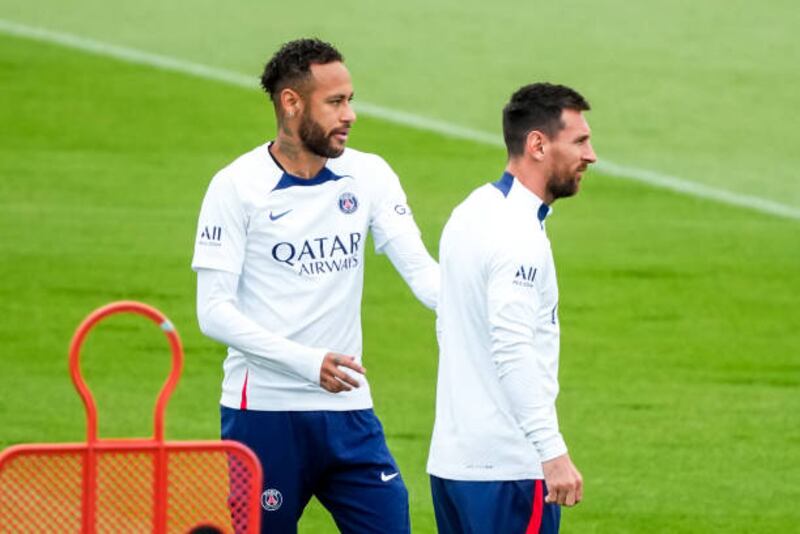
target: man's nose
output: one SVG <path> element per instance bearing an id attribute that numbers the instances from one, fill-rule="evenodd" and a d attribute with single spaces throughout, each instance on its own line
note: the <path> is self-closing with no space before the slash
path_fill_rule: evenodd
<path id="1" fill-rule="evenodd" d="M 346 123 L 350 124 L 355 122 L 357 118 L 355 111 L 351 103 L 347 102 L 345 105 L 346 107 L 343 116 L 341 120 Z"/>
<path id="2" fill-rule="evenodd" d="M 595 152 L 590 142 L 587 145 L 587 151 L 585 155 L 584 153 L 583 159 L 588 162 L 590 163 L 594 163 L 597 161 L 597 157 Z"/>

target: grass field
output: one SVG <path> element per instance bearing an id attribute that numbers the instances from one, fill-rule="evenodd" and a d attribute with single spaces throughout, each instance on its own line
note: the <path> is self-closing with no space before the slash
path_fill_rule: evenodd
<path id="1" fill-rule="evenodd" d="M 548 226 L 559 270 L 563 342 L 559 410 L 562 429 L 587 483 L 585 503 L 564 513 L 564 533 L 793 532 L 800 518 L 800 284 L 800 222 L 676 194 L 592 172 L 578 198 L 558 203 Z M 169 410 L 168 434 L 172 439 L 215 438 L 223 348 L 200 335 L 194 320 L 194 276 L 189 268 L 198 208 L 210 176 L 234 157 L 273 135 L 271 112 L 257 92 L 0 34 L 0 299 L 0 446 L 29 441 L 75 441 L 83 438 L 83 411 L 68 379 L 65 352 L 74 327 L 91 309 L 115 299 L 138 299 L 157 306 L 170 316 L 184 339 L 187 355 L 185 374 Z M 609 1 L 607 10 L 587 12 L 583 1 L 541 7 L 544 19 L 572 12 L 585 31 L 569 51 L 578 51 L 575 71 L 557 62 L 568 50 L 549 55 L 540 72 L 586 89 L 596 108 L 590 115 L 599 155 L 800 207 L 796 122 L 780 113 L 797 113 L 795 11 L 787 1 L 757 10 L 735 1 L 713 18 L 718 2 L 698 5 L 673 1 L 650 13 Z M 61 29 L 252 73 L 277 43 L 300 33 L 317 33 L 340 42 L 353 67 L 358 98 L 490 131 L 499 106 L 515 86 L 532 78 L 509 57 L 493 62 L 495 47 L 517 43 L 494 26 L 523 24 L 503 10 L 490 13 L 473 6 L 447 20 L 456 28 L 452 36 L 399 44 L 398 29 L 405 21 L 415 38 L 426 15 L 430 25 L 445 21 L 446 8 L 371 7 L 363 16 L 379 14 L 375 32 L 344 32 L 348 16 L 331 12 L 331 25 L 298 23 L 278 11 L 273 18 L 289 22 L 264 39 L 246 10 L 262 16 L 264 28 L 279 27 L 262 5 L 239 1 L 242 11 L 214 19 L 212 2 L 198 2 L 189 25 L 180 9 L 147 1 L 116 6 L 83 0 L 71 9 L 51 1 L 23 5 L 0 1 L 0 17 Z M 414 533 L 436 531 L 424 467 L 432 422 L 436 363 L 433 315 L 419 306 L 384 257 L 368 257 L 364 301 L 365 358 L 379 414 L 410 490 Z M 473 188 L 500 175 L 504 152 L 495 147 L 449 138 L 361 116 L 350 145 L 382 154 L 400 174 L 426 241 L 433 252 L 450 209 Z M 89 339 L 85 368 L 101 408 L 101 435 L 143 435 L 149 432 L 152 401 L 166 370 L 167 348 L 160 332 L 139 319 L 114 319 Z M 302 521 L 301 532 L 335 531 L 323 509 L 313 504 Z M 626 17 L 606 28 L 600 23 L 627 8 Z M 644 87 L 657 73 L 666 75 L 666 86 Z M 607 40 L 593 52 L 588 43 L 603 36 Z M 537 26 L 551 40 L 557 28 Z M 459 48 L 472 35 L 475 50 Z M 452 60 L 444 52 L 453 47 L 462 51 Z M 397 65 L 381 64 L 387 50 Z M 426 45 L 433 59 L 422 63 Z M 133 31 L 148 22 L 150 31 Z"/>

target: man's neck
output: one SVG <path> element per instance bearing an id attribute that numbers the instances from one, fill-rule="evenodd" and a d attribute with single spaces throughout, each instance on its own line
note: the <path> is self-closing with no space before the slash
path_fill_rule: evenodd
<path id="1" fill-rule="evenodd" d="M 525 187 L 548 205 L 551 205 L 554 200 L 548 192 L 545 178 L 542 169 L 535 167 L 520 160 L 510 160 L 507 165 L 506 170 L 511 174 Z"/>
<path id="2" fill-rule="evenodd" d="M 280 131 L 275 141 L 269 148 L 270 152 L 287 173 L 300 178 L 310 179 L 317 175 L 327 162 L 327 158 L 321 157 L 312 153 L 297 139 L 293 136 L 285 135 L 283 131 Z"/>

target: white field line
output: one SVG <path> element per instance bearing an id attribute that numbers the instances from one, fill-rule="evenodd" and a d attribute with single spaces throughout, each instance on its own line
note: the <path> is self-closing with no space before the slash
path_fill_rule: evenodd
<path id="1" fill-rule="evenodd" d="M 258 88 L 257 77 L 166 56 L 102 42 L 70 34 L 29 26 L 0 18 L 0 32 L 10 35 L 50 43 L 128 62 L 185 74 L 250 89 Z M 601 159 L 595 166 L 597 170 L 610 176 L 632 180 L 687 195 L 782 217 L 800 220 L 800 208 L 755 196 L 732 192 L 651 170 L 634 168 Z M 504 147 L 502 139 L 497 135 L 410 113 L 394 110 L 370 103 L 358 102 L 356 106 L 359 113 L 423 131 L 433 132 L 446 136 L 498 147 Z"/>

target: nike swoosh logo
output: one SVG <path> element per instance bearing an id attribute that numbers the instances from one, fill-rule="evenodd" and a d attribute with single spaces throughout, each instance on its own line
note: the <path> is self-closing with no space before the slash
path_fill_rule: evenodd
<path id="1" fill-rule="evenodd" d="M 269 215 L 269 217 L 271 221 L 275 221 L 286 215 L 293 210 L 291 209 L 290 209 L 283 212 L 277 214 L 273 214 L 272 210 Z"/>
<path id="2" fill-rule="evenodd" d="M 389 475 L 387 475 L 383 472 L 382 471 L 380 476 L 383 483 L 388 482 L 393 479 L 399 475 L 399 472 L 396 472 Z"/>

